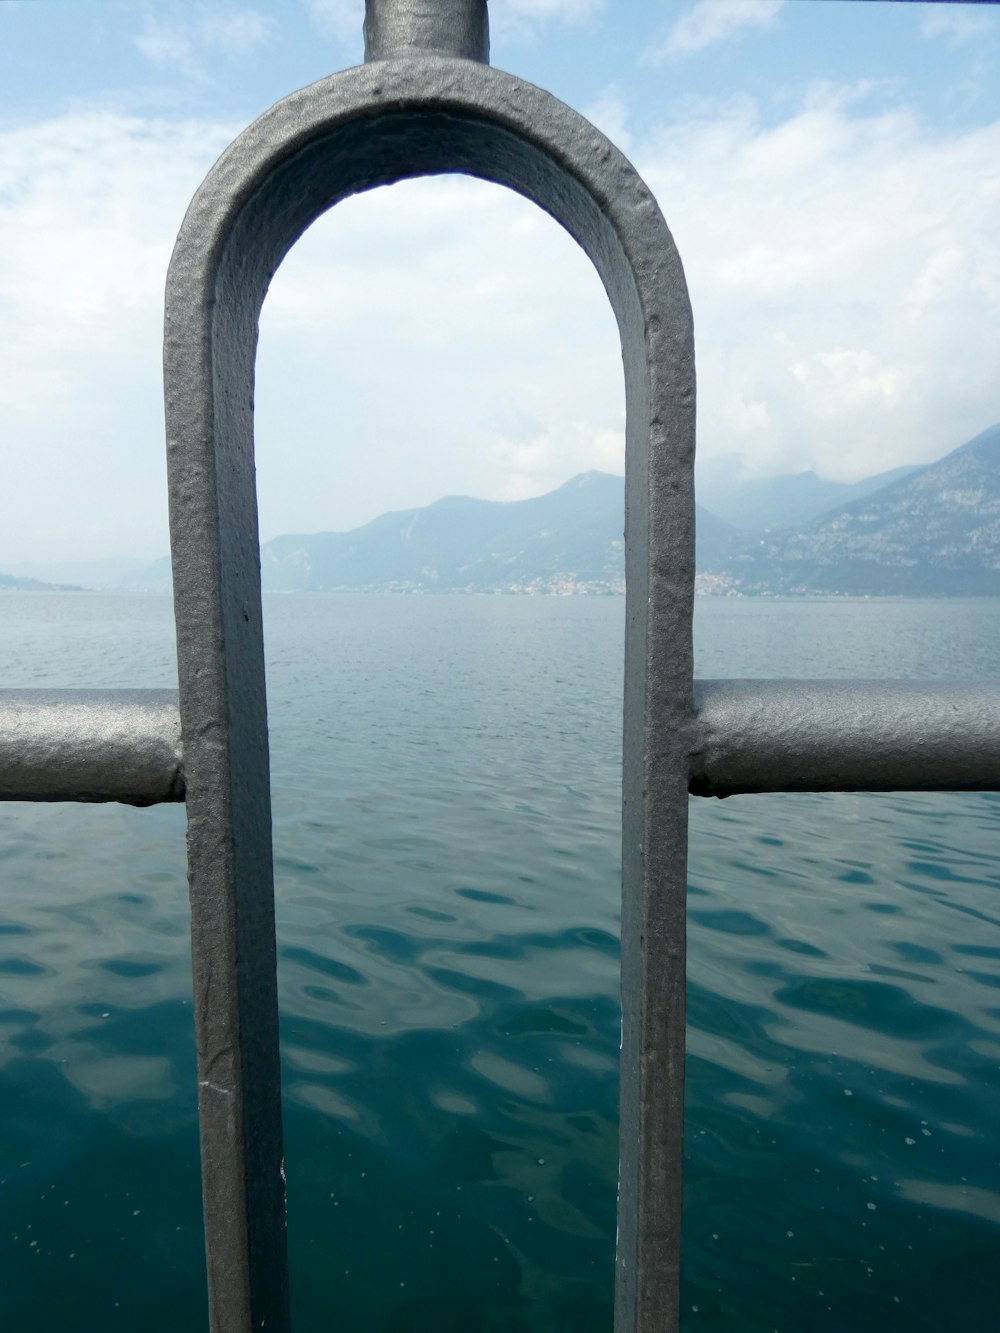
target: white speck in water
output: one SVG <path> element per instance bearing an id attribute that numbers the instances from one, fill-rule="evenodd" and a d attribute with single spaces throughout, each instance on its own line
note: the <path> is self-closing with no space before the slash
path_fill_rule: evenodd
<path id="1" fill-rule="evenodd" d="M 713 1233 L 712 1235 L 712 1239 L 716 1241 L 719 1239 L 718 1233 Z"/>
<path id="2" fill-rule="evenodd" d="M 915 1145 L 916 1140 L 911 1137 L 906 1137 L 904 1141 L 909 1147 Z"/>
<path id="3" fill-rule="evenodd" d="M 135 1209 L 132 1214 L 134 1217 L 140 1215 L 141 1210 L 137 1209 Z"/>
<path id="4" fill-rule="evenodd" d="M 926 1137 L 932 1137 L 931 1132 L 928 1128 L 924 1127 L 921 1130 L 922 1135 Z"/>
<path id="5" fill-rule="evenodd" d="M 107 1018 L 111 1015 L 110 1014 L 109 1012 L 104 1012 L 101 1014 L 101 1018 Z"/>
<path id="6" fill-rule="evenodd" d="M 789 1238 L 793 1238 L 795 1233 L 793 1232 L 795 1231 L 788 1230 L 785 1235 Z"/>
<path id="7" fill-rule="evenodd" d="M 876 1204 L 873 1202 L 868 1202 L 866 1206 L 869 1211 L 876 1211 Z"/>
<path id="8" fill-rule="evenodd" d="M 844 1089 L 844 1095 L 849 1097 L 854 1095 L 852 1089 Z"/>
<path id="9" fill-rule="evenodd" d="M 543 1158 L 538 1158 L 537 1160 L 537 1164 L 540 1165 L 544 1165 L 545 1163 L 545 1159 Z"/>

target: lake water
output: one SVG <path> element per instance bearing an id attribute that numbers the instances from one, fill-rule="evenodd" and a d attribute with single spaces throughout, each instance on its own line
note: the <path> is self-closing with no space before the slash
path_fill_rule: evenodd
<path id="1" fill-rule="evenodd" d="M 611 1326 L 616 1156 L 621 600 L 341 596 L 272 598 L 267 604 L 291 1273 L 295 1333 L 607 1333 Z M 684 1328 L 722 1333 L 986 1329 L 996 1327 L 1000 1230 L 1000 796 L 896 795 L 751 797 L 692 802 Z M 205 1327 L 182 809 L 10 805 L 0 809 L 0 1329 L 194 1331 Z M 704 601 L 697 611 L 699 675 L 997 675 L 1000 602 Z M 170 604 L 156 597 L 0 594 L 0 686 L 171 686 L 174 682 Z"/>

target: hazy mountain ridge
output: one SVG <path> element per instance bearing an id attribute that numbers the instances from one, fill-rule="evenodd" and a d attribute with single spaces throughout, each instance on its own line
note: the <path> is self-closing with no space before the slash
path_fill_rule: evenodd
<path id="1" fill-rule="evenodd" d="M 264 544 L 261 553 L 263 587 L 280 590 L 383 589 L 406 591 L 558 591 L 621 592 L 624 578 L 621 479 L 590 472 L 541 497 L 516 502 L 494 502 L 450 495 L 424 508 L 386 514 L 351 532 L 280 537 Z"/>
<path id="2" fill-rule="evenodd" d="M 60 561 L 17 561 L 5 566 L 4 576 L 23 581 L 40 582 L 63 589 L 112 590 L 126 585 L 131 577 L 144 571 L 150 562 L 126 557 L 105 557 L 96 559 L 68 559 Z"/>
<path id="3" fill-rule="evenodd" d="M 1000 595 L 1000 424 L 930 466 L 898 469 L 847 488 L 815 478 L 798 487 L 795 478 L 772 478 L 767 498 L 772 512 L 801 510 L 790 526 L 750 536 L 699 505 L 697 512 L 697 591 L 722 594 Z M 624 589 L 623 479 L 591 471 L 544 496 L 517 502 L 492 502 L 452 496 L 420 509 L 384 515 L 354 532 L 278 538 L 261 548 L 264 587 L 276 590 L 360 590 L 620 593 Z M 851 497 L 818 517 L 808 516 L 818 497 L 847 492 Z"/>
<path id="4" fill-rule="evenodd" d="M 387 514 L 352 532 L 279 537 L 261 546 L 262 583 L 265 589 L 286 591 L 359 590 L 622 594 L 624 590 L 624 479 L 594 471 L 575 477 L 550 494 L 520 501 L 497 502 L 450 496 L 424 508 Z M 735 533 L 712 514 L 699 512 L 699 542 L 710 544 L 712 554 L 735 541 Z"/>
<path id="5" fill-rule="evenodd" d="M 747 476 L 737 455 L 725 455 L 708 460 L 696 469 L 696 490 L 702 505 L 736 529 L 746 532 L 760 533 L 805 524 L 839 507 L 847 505 L 919 470 L 917 466 L 905 466 L 871 476 L 854 483 L 842 483 L 826 480 L 810 470 L 767 477 Z"/>
<path id="6" fill-rule="evenodd" d="M 873 595 L 1000 595 L 1000 428 L 997 424 L 936 462 L 911 472 L 868 495 L 838 507 L 811 522 L 762 536 L 716 564 L 715 573 L 725 581 L 725 590 L 752 593 L 831 593 Z"/>
<path id="7" fill-rule="evenodd" d="M 785 528 L 759 528 L 755 536 L 697 506 L 697 591 L 734 595 L 816 594 L 875 595 L 1000 595 L 1000 428 L 997 424 L 930 466 L 896 470 L 846 488 L 807 473 L 750 483 L 735 476 L 727 482 L 730 498 L 747 493 L 747 512 L 792 515 Z M 555 593 L 620 594 L 624 589 L 624 479 L 591 471 L 540 497 L 503 503 L 450 495 L 426 507 L 384 514 L 352 532 L 279 536 L 261 546 L 262 587 L 271 591 L 357 591 Z M 129 573 L 118 586 L 134 590 L 170 591 L 170 561 L 165 558 Z M 67 588 L 17 575 L 0 575 L 0 588 Z M 851 493 L 816 518 L 810 512 L 821 496 L 842 496 Z"/>
<path id="8" fill-rule="evenodd" d="M 84 590 L 80 585 L 51 583 L 39 579 L 15 575 L 0 574 L 0 590 L 11 591 L 50 592 L 76 592 Z"/>

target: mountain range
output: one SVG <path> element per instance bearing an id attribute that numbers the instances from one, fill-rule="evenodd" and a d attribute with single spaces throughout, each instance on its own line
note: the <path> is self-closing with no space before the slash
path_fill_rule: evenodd
<path id="1" fill-rule="evenodd" d="M 0 574 L 0 591 L 6 590 L 25 591 L 82 591 L 82 585 L 57 583 L 19 575 Z"/>
<path id="2" fill-rule="evenodd" d="M 573 478 L 558 489 L 537 498 L 500 503 L 451 495 L 424 508 L 385 514 L 353 532 L 279 537 L 261 546 L 262 585 L 272 590 L 365 589 L 369 590 L 611 594 L 624 592 L 624 479 L 594 471 Z M 706 557 L 730 540 L 732 529 L 707 511 L 698 510 L 698 550 Z"/>
<path id="3" fill-rule="evenodd" d="M 733 589 L 746 593 L 838 593 L 868 595 L 1000 595 L 1000 428 L 997 424 L 935 463 L 913 470 L 866 495 L 849 501 L 808 522 L 759 536 L 719 561 L 719 571 Z"/>
<path id="4" fill-rule="evenodd" d="M 993 426 L 934 464 L 886 472 L 853 485 L 828 482 L 809 472 L 763 480 L 742 479 L 737 468 L 714 461 L 699 470 L 698 494 L 710 507 L 697 506 L 697 587 L 700 592 L 731 595 L 820 594 L 877 595 L 1000 595 L 1000 425 Z M 388 513 L 351 532 L 280 536 L 261 545 L 262 587 L 274 591 L 364 590 L 421 592 L 446 591 L 615 594 L 624 591 L 623 478 L 588 471 L 542 497 L 501 503 L 451 495 L 423 508 Z M 117 587 L 169 588 L 169 559 L 122 573 Z M 41 587 L 42 565 L 0 576 L 0 587 Z M 61 582 L 89 582 L 65 566 L 50 574 Z"/>
<path id="5" fill-rule="evenodd" d="M 723 594 L 1000 595 L 1000 428 L 998 424 L 930 466 L 899 469 L 851 486 L 825 482 L 813 474 L 742 483 L 746 501 L 739 509 L 740 482 L 729 480 L 725 494 L 742 518 L 740 527 L 699 504 L 696 515 L 698 590 Z M 271 590 L 365 589 L 369 590 L 618 593 L 624 588 L 623 478 L 590 471 L 539 498 L 512 502 L 492 502 L 452 496 L 420 509 L 387 514 L 352 532 L 278 537 L 262 546 L 262 585 Z M 703 482 L 701 489 L 714 505 L 719 489 Z M 745 530 L 746 515 L 756 514 L 756 532 Z"/>
<path id="6" fill-rule="evenodd" d="M 824 479 L 811 470 L 761 478 L 747 476 L 737 455 L 722 455 L 700 463 L 696 470 L 696 491 L 702 503 L 716 516 L 737 529 L 758 533 L 806 523 L 825 514 L 835 507 L 852 503 L 919 469 L 911 465 L 875 475 L 854 483 L 839 483 Z"/>

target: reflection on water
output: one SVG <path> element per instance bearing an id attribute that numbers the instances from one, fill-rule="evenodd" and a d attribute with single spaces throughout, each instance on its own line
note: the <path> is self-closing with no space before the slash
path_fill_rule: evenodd
<path id="1" fill-rule="evenodd" d="M 289 1217 L 295 1329 L 604 1332 L 610 1328 L 616 1173 L 618 807 L 622 604 L 616 600 L 331 597 L 273 599 L 268 612 Z M 685 1325 L 714 1331 L 990 1327 L 996 1303 L 991 1258 L 1000 1243 L 1000 1170 L 994 1141 L 1000 1084 L 1000 902 L 996 857 L 1000 797 L 908 794 L 736 798 L 692 803 Z M 5 1329 L 204 1328 L 182 810 L 13 806 L 0 810 L 0 1325 Z M 698 604 L 701 675 L 985 674 L 995 671 L 1000 603 L 712 602 Z M 172 683 L 170 607 L 160 598 L 6 595 L 1 655 L 3 685 Z"/>

